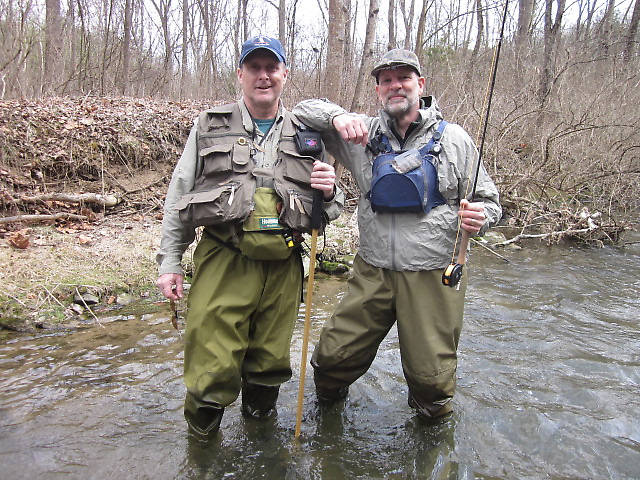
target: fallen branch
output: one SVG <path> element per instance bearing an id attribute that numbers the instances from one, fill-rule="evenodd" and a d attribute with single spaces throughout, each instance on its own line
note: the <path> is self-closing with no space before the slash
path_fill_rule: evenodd
<path id="1" fill-rule="evenodd" d="M 26 215 L 22 215 L 0 218 L 0 225 L 17 222 L 28 223 L 36 223 L 59 220 L 61 219 L 74 220 L 88 220 L 87 216 L 68 213 L 64 212 L 54 214 Z"/>
<path id="2" fill-rule="evenodd" d="M 116 205 L 120 202 L 119 198 L 113 195 L 105 195 L 93 193 L 72 194 L 58 193 L 48 193 L 50 194 L 45 194 L 30 196 L 22 196 L 17 199 L 15 199 L 16 203 L 35 203 L 49 201 L 55 201 L 71 203 L 91 203 L 100 205 L 106 207 L 112 207 Z"/>
<path id="3" fill-rule="evenodd" d="M 135 189 L 126 191 L 124 195 L 129 195 L 135 193 L 149 189 L 154 186 L 164 183 L 167 177 L 166 176 L 162 176 L 161 178 L 142 187 Z"/>
<path id="4" fill-rule="evenodd" d="M 494 250 L 481 242 L 472 238 L 470 240 L 475 244 L 485 249 L 490 252 L 490 253 L 503 260 L 507 263 L 511 263 L 508 259 L 494 251 Z"/>
<path id="5" fill-rule="evenodd" d="M 76 292 L 78 296 L 81 300 L 84 306 L 91 314 L 95 320 L 98 325 L 103 328 L 105 328 L 91 309 L 82 296 L 79 291 L 77 287 L 75 288 Z"/>
<path id="6" fill-rule="evenodd" d="M 584 228 L 582 229 L 571 229 L 560 231 L 555 231 L 547 233 L 539 234 L 525 234 L 521 233 L 510 239 L 500 243 L 493 244 L 493 246 L 505 246 L 523 239 L 540 239 L 564 235 L 575 234 L 581 234 L 590 232 L 596 229 L 592 228 Z"/>
<path id="7" fill-rule="evenodd" d="M 43 286 L 44 289 L 50 297 L 64 309 L 65 307 L 46 287 L 47 286 Z"/>

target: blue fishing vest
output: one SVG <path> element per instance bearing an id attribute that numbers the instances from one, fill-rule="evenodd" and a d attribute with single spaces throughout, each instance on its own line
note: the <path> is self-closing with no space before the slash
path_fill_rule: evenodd
<path id="1" fill-rule="evenodd" d="M 371 188 L 366 196 L 370 201 L 373 212 L 419 212 L 428 213 L 431 209 L 446 203 L 439 191 L 436 163 L 437 157 L 441 150 L 440 141 L 447 122 L 442 120 L 428 143 L 421 148 L 400 152 L 393 152 L 388 139 L 385 135 L 373 139 L 370 146 L 375 155 L 375 150 L 383 152 L 374 158 L 372 169 L 372 179 Z"/>

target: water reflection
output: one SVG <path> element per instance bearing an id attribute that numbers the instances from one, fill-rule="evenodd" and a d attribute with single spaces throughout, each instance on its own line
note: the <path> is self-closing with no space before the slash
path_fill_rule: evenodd
<path id="1" fill-rule="evenodd" d="M 315 403 L 311 368 L 307 375 L 301 440 L 294 442 L 298 365 L 294 365 L 294 380 L 282 386 L 277 417 L 265 423 L 241 417 L 238 401 L 226 410 L 219 436 L 206 446 L 189 439 L 182 415 L 182 340 L 171 327 L 166 310 L 158 314 L 114 317 L 97 326 L 75 332 L 13 337 L 0 346 L 0 461 L 2 478 L 109 478 L 273 479 L 554 478 L 640 478 L 640 368 L 640 288 L 640 256 L 617 249 L 574 251 L 541 248 L 516 253 L 508 266 L 480 253 L 474 257 L 462 338 L 454 416 L 434 425 L 424 424 L 406 404 L 407 388 L 402 375 L 395 328 L 383 342 L 371 369 L 352 387 L 346 402 L 326 408 Z M 317 339 L 322 324 L 343 292 L 344 280 L 319 277 L 315 296 L 311 348 Z M 303 313 L 302 309 L 291 349 L 294 363 L 300 358 Z M 611 272 L 626 272 L 613 282 Z"/>

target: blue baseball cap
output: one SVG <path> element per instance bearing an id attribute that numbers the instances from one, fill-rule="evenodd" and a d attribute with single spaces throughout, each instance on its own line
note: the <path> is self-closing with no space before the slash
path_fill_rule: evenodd
<path id="1" fill-rule="evenodd" d="M 245 41 L 242 47 L 239 63 L 241 65 L 249 54 L 259 49 L 264 49 L 274 54 L 279 61 L 286 64 L 286 58 L 283 47 L 278 39 L 266 36 L 256 36 Z"/>

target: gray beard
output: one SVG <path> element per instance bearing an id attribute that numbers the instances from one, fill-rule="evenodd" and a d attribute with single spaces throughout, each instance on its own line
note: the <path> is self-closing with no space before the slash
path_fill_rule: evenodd
<path id="1" fill-rule="evenodd" d="M 401 118 L 412 109 L 414 103 L 411 103 L 410 99 L 406 96 L 407 102 L 406 106 L 393 105 L 391 106 L 387 104 L 383 105 L 383 110 L 390 116 L 396 118 Z M 419 97 L 415 100 L 419 105 Z"/>

